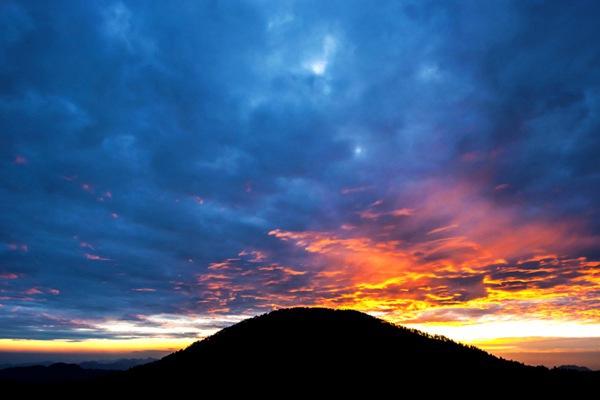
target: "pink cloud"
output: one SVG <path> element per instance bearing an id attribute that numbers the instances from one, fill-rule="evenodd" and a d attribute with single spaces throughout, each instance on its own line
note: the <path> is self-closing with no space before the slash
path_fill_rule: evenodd
<path id="1" fill-rule="evenodd" d="M 18 155 L 17 155 L 14 160 L 14 164 L 19 165 L 24 165 L 28 163 L 28 161 L 24 156 Z"/>
<path id="2" fill-rule="evenodd" d="M 105 258 L 98 255 L 87 253 L 84 254 L 84 255 L 86 259 L 94 261 L 107 261 L 111 260 L 109 258 Z"/>
<path id="3" fill-rule="evenodd" d="M 266 259 L 266 255 L 264 252 L 255 250 L 243 250 L 237 254 L 239 255 L 237 256 L 244 257 L 248 257 L 249 262 L 260 262 Z"/>
<path id="4" fill-rule="evenodd" d="M 193 197 L 194 201 L 198 204 L 200 205 L 204 204 L 204 199 L 200 196 L 196 196 L 198 195 L 194 196 Z"/>
<path id="5" fill-rule="evenodd" d="M 80 247 L 83 248 L 88 248 L 93 250 L 95 249 L 90 243 L 82 241 L 81 243 L 80 241 Z"/>
<path id="6" fill-rule="evenodd" d="M 29 250 L 29 248 L 27 244 L 20 243 L 22 244 L 16 243 L 9 243 L 6 245 L 9 250 L 13 251 L 28 252 Z"/>
<path id="7" fill-rule="evenodd" d="M 458 224 L 452 224 L 444 226 L 436 228 L 435 228 L 427 232 L 427 235 L 431 235 L 441 233 L 443 233 L 453 229 L 458 228 Z"/>
<path id="8" fill-rule="evenodd" d="M 347 195 L 355 193 L 363 192 L 368 190 L 372 188 L 372 186 L 361 186 L 359 187 L 352 187 L 342 188 L 340 192 L 343 195 Z"/>
<path id="9" fill-rule="evenodd" d="M 406 217 L 414 215 L 414 210 L 409 208 L 400 208 L 396 209 L 387 211 L 374 211 L 371 209 L 369 209 L 359 212 L 359 214 L 362 219 L 373 220 L 383 217 L 387 216 L 398 217 Z"/>

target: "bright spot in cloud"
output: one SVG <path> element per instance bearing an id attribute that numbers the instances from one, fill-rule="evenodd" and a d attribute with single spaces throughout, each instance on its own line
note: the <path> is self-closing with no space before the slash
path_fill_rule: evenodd
<path id="1" fill-rule="evenodd" d="M 330 35 L 326 35 L 323 41 L 321 48 L 320 54 L 313 58 L 309 62 L 304 65 L 308 69 L 314 74 L 318 76 L 321 76 L 325 74 L 332 58 L 336 50 L 337 46 L 337 42 L 335 38 Z"/>
<path id="2" fill-rule="evenodd" d="M 327 62 L 324 60 L 318 60 L 316 61 L 315 61 L 310 64 L 310 68 L 313 73 L 317 75 L 323 75 L 325 72 L 327 66 Z"/>

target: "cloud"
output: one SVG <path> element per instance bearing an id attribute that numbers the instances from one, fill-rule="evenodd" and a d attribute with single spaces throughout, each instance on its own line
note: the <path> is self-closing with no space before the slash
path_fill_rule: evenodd
<path id="1" fill-rule="evenodd" d="M 506 313 L 597 320 L 598 204 L 600 184 L 597 165 L 599 113 L 597 46 L 590 45 L 598 35 L 596 4 L 454 3 L 428 1 L 411 4 L 383 1 L 370 8 L 359 2 L 222 3 L 140 4 L 133 2 L 7 2 L 0 5 L 0 165 L 0 272 L 0 291 L 0 337 L 71 338 L 123 336 L 126 327 L 139 328 L 135 315 L 244 314 L 281 306 L 321 304 L 382 312 L 396 321 L 453 319 L 465 322 Z M 122 332 L 111 332 L 98 328 L 99 321 L 121 321 Z M 43 293 L 26 294 L 33 287 Z"/>

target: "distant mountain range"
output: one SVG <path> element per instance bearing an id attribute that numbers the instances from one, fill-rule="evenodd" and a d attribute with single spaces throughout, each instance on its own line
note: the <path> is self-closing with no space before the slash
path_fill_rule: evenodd
<path id="1" fill-rule="evenodd" d="M 99 369 L 69 369 L 63 365 L 64 372 L 79 375 L 77 386 L 72 379 L 69 386 L 93 390 L 133 389 L 151 392 L 166 390 L 205 391 L 243 389 L 247 392 L 279 394 L 332 392 L 340 394 L 367 390 L 398 394 L 410 388 L 426 392 L 473 392 L 482 388 L 499 392 L 513 390 L 517 393 L 529 392 L 556 394 L 560 390 L 577 391 L 600 387 L 600 373 L 569 368 L 550 369 L 543 367 L 533 367 L 499 358 L 472 346 L 466 346 L 440 336 L 432 336 L 418 331 L 397 326 L 356 311 L 315 308 L 294 308 L 276 311 L 240 322 L 186 348 L 153 362 L 131 368 L 126 371 L 108 373 Z M 5 383 L 18 381 L 0 373 Z"/>
<path id="2" fill-rule="evenodd" d="M 156 361 L 154 358 L 146 358 L 142 359 L 121 359 L 109 361 L 87 361 L 76 364 L 57 362 L 59 363 L 45 362 L 33 365 L 27 364 L 12 366 L 0 369 L 0 382 L 6 382 L 18 384 L 61 384 L 87 382 L 97 378 L 107 376 L 115 371 L 125 371 L 133 367 Z"/>
<path id="3" fill-rule="evenodd" d="M 156 361 L 157 359 L 149 357 L 147 358 L 124 358 L 113 360 L 94 360 L 79 362 L 61 362 L 51 361 L 33 362 L 13 364 L 9 363 L 4 364 L 0 364 L 0 377 L 1 375 L 1 370 L 9 368 L 17 368 L 37 366 L 43 366 L 47 367 L 56 364 L 70 364 L 77 365 L 84 369 L 115 370 L 123 371 L 136 366 L 145 364 Z"/>
<path id="4" fill-rule="evenodd" d="M 81 368 L 88 369 L 111 370 L 117 370 L 124 371 L 136 366 L 147 364 L 158 360 L 151 358 L 125 358 L 109 361 L 89 361 L 78 363 Z"/>

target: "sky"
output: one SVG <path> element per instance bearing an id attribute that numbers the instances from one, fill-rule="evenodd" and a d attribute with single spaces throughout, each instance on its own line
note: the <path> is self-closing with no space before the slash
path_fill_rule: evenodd
<path id="1" fill-rule="evenodd" d="M 385 319 L 480 346 L 496 354 L 536 364 L 578 364 L 600 369 L 600 44 L 600 3 L 593 1 L 183 1 L 1 1 L 0 5 L 0 352 L 59 353 L 170 351 L 247 317 L 285 306 L 320 306 L 357 309 Z"/>

